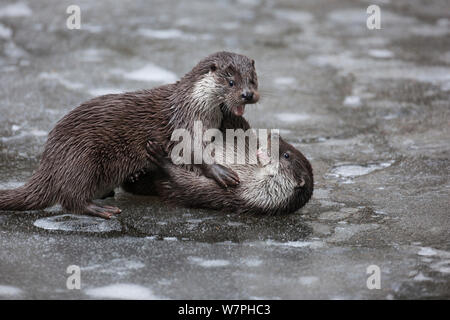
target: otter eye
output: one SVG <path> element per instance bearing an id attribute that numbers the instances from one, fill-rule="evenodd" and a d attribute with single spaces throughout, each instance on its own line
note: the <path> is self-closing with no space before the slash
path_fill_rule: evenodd
<path id="1" fill-rule="evenodd" d="M 229 86 L 232 87 L 234 86 L 235 82 L 233 80 L 229 80 Z"/>
<path id="2" fill-rule="evenodd" d="M 286 159 L 290 159 L 288 158 L 290 157 L 288 153 L 283 153 L 283 157 Z"/>

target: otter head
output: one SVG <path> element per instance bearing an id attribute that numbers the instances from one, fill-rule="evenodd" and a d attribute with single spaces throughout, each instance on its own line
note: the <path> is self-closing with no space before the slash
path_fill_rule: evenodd
<path id="1" fill-rule="evenodd" d="M 257 190 L 256 192 L 249 191 L 248 201 L 258 204 L 259 206 L 277 214 L 293 212 L 300 208 L 308 202 L 312 195 L 313 191 L 313 174 L 311 166 L 308 160 L 304 157 L 302 153 L 279 137 L 278 160 L 265 150 L 258 150 L 257 156 L 258 160 L 258 167 L 255 173 L 255 180 L 258 182 L 252 185 L 252 189 Z"/>
<path id="2" fill-rule="evenodd" d="M 214 101 L 220 104 L 222 112 L 227 113 L 231 113 L 237 116 L 242 116 L 245 111 L 245 105 L 255 103 L 259 100 L 258 85 L 257 76 L 253 60 L 243 55 L 227 52 L 217 52 L 203 59 L 191 72 L 196 78 L 194 86 L 193 95 L 196 100 L 204 102 L 205 105 L 215 105 Z"/>
<path id="3" fill-rule="evenodd" d="M 312 168 L 309 162 L 300 151 L 299 151 L 290 144 L 279 138 L 278 159 L 272 159 L 269 151 L 258 149 L 257 156 L 259 165 L 262 166 L 267 176 L 271 179 L 273 178 L 282 183 L 290 189 L 298 190 L 303 189 L 306 191 L 313 188 L 313 177 Z M 269 134 L 268 146 L 270 150 L 271 139 Z"/>
<path id="4" fill-rule="evenodd" d="M 308 160 L 304 156 L 301 152 L 288 143 L 281 139 L 280 138 L 279 157 L 279 170 L 282 175 L 288 175 L 292 177 L 295 182 L 294 189 L 303 189 L 312 188 L 313 181 L 312 174 L 312 168 Z"/>

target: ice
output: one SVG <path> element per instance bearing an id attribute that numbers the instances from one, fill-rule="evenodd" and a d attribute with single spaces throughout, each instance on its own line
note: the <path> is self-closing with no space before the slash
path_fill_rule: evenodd
<path id="1" fill-rule="evenodd" d="M 39 129 L 33 128 L 32 128 L 28 131 L 22 131 L 15 135 L 8 137 L 1 137 L 0 141 L 5 142 L 16 141 L 21 140 L 27 137 L 32 136 L 39 138 L 47 136 L 48 132 Z M 16 132 L 21 129 L 16 127 L 18 129 L 12 131 Z"/>
<path id="2" fill-rule="evenodd" d="M 95 264 L 86 266 L 81 268 L 82 271 L 91 271 L 103 273 L 108 274 L 113 274 L 122 276 L 127 275 L 132 272 L 136 270 L 144 268 L 145 264 L 140 261 L 124 259 L 115 259 L 103 264 Z"/>
<path id="3" fill-rule="evenodd" d="M 90 296 L 97 299 L 113 299 L 136 300 L 156 300 L 160 298 L 155 295 L 152 290 L 143 286 L 134 284 L 123 283 L 119 283 L 102 287 L 92 288 L 85 290 L 85 293 Z"/>
<path id="4" fill-rule="evenodd" d="M 450 68 L 445 67 L 431 66 L 415 66 L 403 65 L 405 66 L 379 68 L 372 71 L 369 76 L 376 79 L 388 78 L 395 79 L 409 79 L 417 81 L 432 83 L 437 83 L 446 82 L 450 80 Z"/>
<path id="5" fill-rule="evenodd" d="M 450 91 L 450 81 L 445 81 L 447 82 L 442 83 L 441 88 L 442 91 Z"/>
<path id="6" fill-rule="evenodd" d="M 261 0 L 238 0 L 239 3 L 243 5 L 250 6 L 255 6 L 261 3 Z"/>
<path id="7" fill-rule="evenodd" d="M 331 171 L 331 175 L 338 177 L 342 177 L 347 178 L 356 177 L 369 174 L 374 171 L 386 168 L 392 165 L 393 161 L 388 161 L 390 162 L 385 162 L 365 165 L 365 166 L 361 165 L 351 164 L 334 167 Z"/>
<path id="8" fill-rule="evenodd" d="M 316 283 L 319 279 L 318 277 L 314 276 L 301 276 L 299 279 L 300 283 L 305 286 L 311 286 Z"/>
<path id="9" fill-rule="evenodd" d="M 43 137 L 47 136 L 48 132 L 43 130 L 35 129 L 34 129 L 30 131 L 30 134 L 37 137 Z"/>
<path id="10" fill-rule="evenodd" d="M 116 219 L 107 220 L 97 217 L 93 217 L 81 215 L 64 214 L 64 215 L 53 216 L 36 220 L 33 225 L 39 228 L 47 230 L 51 230 L 70 231 L 95 233 L 102 232 L 120 231 L 121 227 L 120 223 Z"/>
<path id="11" fill-rule="evenodd" d="M 450 156 L 448 133 L 450 74 L 449 18 L 443 1 L 416 1 L 405 10 L 395 1 L 366 0 L 355 3 L 328 0 L 314 1 L 269 1 L 258 9 L 255 1 L 215 1 L 193 0 L 186 4 L 169 0 L 150 6 L 141 1 L 95 1 L 82 3 L 81 30 L 67 30 L 65 6 L 55 7 L 54 0 L 0 0 L 0 190 L 16 188 L 24 184 L 38 167 L 48 133 L 65 114 L 93 96 L 138 90 L 177 80 L 203 57 L 218 50 L 236 51 L 255 59 L 261 98 L 257 105 L 248 106 L 245 118 L 255 128 L 279 128 L 283 137 L 306 155 L 314 171 L 314 195 L 305 207 L 289 215 L 264 216 L 217 212 L 170 206 L 156 198 L 130 195 L 117 187 L 114 199 L 93 201 L 121 207 L 123 213 L 108 220 L 70 215 L 59 206 L 32 212 L 0 211 L 0 285 L 14 287 L 3 290 L 2 298 L 61 299 L 166 298 L 175 299 L 248 299 L 254 297 L 273 299 L 446 299 L 450 282 L 450 254 L 448 246 L 448 160 Z M 382 290 L 368 290 L 366 267 L 373 264 L 380 266 L 382 273 Z M 66 290 L 66 267 L 77 264 L 81 269 L 81 290 Z M 368 30 L 366 7 L 381 2 L 381 30 Z M 20 6 L 32 14 L 20 16 Z"/>
<path id="12" fill-rule="evenodd" d="M 371 57 L 383 59 L 384 58 L 390 58 L 394 57 L 394 53 L 392 51 L 385 49 L 372 49 L 368 51 L 368 53 Z"/>
<path id="13" fill-rule="evenodd" d="M 261 259 L 251 258 L 246 258 L 240 261 L 245 265 L 249 267 L 257 267 L 261 265 L 262 265 L 263 261 L 259 260 Z"/>
<path id="14" fill-rule="evenodd" d="M 197 257 L 189 257 L 188 260 L 195 264 L 199 265 L 199 266 L 207 268 L 224 267 L 230 265 L 230 262 L 226 260 L 218 259 L 205 259 Z"/>
<path id="15" fill-rule="evenodd" d="M 1 182 L 0 185 L 0 190 L 2 190 L 15 189 L 20 187 L 24 185 L 25 184 L 24 182 L 10 181 L 8 182 Z"/>
<path id="16" fill-rule="evenodd" d="M 346 96 L 343 103 L 346 106 L 353 107 L 357 107 L 361 106 L 361 98 L 358 96 Z"/>
<path id="17" fill-rule="evenodd" d="M 380 226 L 376 224 L 349 224 L 345 221 L 340 221 L 339 223 L 341 226 L 335 228 L 335 231 L 333 235 L 327 239 L 327 242 L 342 242 L 347 241 L 357 234 L 363 232 L 377 229 Z"/>
<path id="18" fill-rule="evenodd" d="M 422 247 L 418 253 L 418 255 L 425 256 L 431 256 L 436 255 L 436 251 L 434 249 L 427 247 Z"/>
<path id="19" fill-rule="evenodd" d="M 84 86 L 83 84 L 75 81 L 66 80 L 63 76 L 55 72 L 43 72 L 38 75 L 42 79 L 51 80 L 55 80 L 62 85 L 68 89 L 73 90 L 75 90 L 83 88 Z"/>
<path id="20" fill-rule="evenodd" d="M 430 265 L 431 268 L 439 272 L 447 274 L 450 273 L 450 259 L 445 260 L 439 261 Z"/>
<path id="21" fill-rule="evenodd" d="M 296 83 L 296 79 L 291 77 L 278 77 L 274 79 L 274 83 L 278 86 L 281 87 L 295 85 Z"/>
<path id="22" fill-rule="evenodd" d="M 352 212 L 348 210 L 342 210 L 346 208 L 343 208 L 339 211 L 327 211 L 321 214 L 319 217 L 320 220 L 332 220 L 332 221 L 336 220 L 340 220 L 344 219 L 348 217 L 353 213 L 357 211 L 357 209 L 353 209 L 356 211 Z"/>
<path id="23" fill-rule="evenodd" d="M 156 30 L 152 29 L 147 29 L 141 28 L 143 29 L 138 29 L 137 33 L 146 37 L 160 39 L 171 39 L 182 38 L 184 35 L 182 31 L 177 29 Z"/>
<path id="24" fill-rule="evenodd" d="M 415 35 L 426 37 L 435 37 L 446 36 L 450 34 L 450 30 L 448 26 L 438 24 L 434 25 L 424 25 L 413 27 L 410 31 Z"/>
<path id="25" fill-rule="evenodd" d="M 315 249 L 324 247 L 324 243 L 320 241 L 294 241 L 280 242 L 271 240 L 267 240 L 266 243 L 268 245 L 283 246 L 287 247 L 300 248 L 310 248 Z"/>
<path id="26" fill-rule="evenodd" d="M 107 60 L 108 56 L 112 54 L 109 50 L 92 48 L 87 48 L 89 49 L 82 50 L 78 53 L 78 57 L 79 55 L 81 61 L 86 62 L 101 62 L 105 60 Z"/>
<path id="27" fill-rule="evenodd" d="M 29 5 L 19 2 L 21 3 L 16 3 L 1 7 L 0 10 L 0 17 L 21 17 L 30 16 L 32 13 L 31 9 L 27 6 Z"/>
<path id="28" fill-rule="evenodd" d="M 314 19 L 314 17 L 311 13 L 297 10 L 296 11 L 279 9 L 274 11 L 274 14 L 277 18 L 294 23 L 303 24 L 307 24 L 311 23 Z"/>
<path id="29" fill-rule="evenodd" d="M 279 113 L 276 115 L 278 119 L 284 122 L 298 122 L 305 121 L 311 119 L 311 116 L 307 114 L 293 113 Z"/>
<path id="30" fill-rule="evenodd" d="M 431 278 L 426 276 L 421 272 L 414 277 L 414 281 L 430 281 L 434 279 Z"/>
<path id="31" fill-rule="evenodd" d="M 10 39 L 12 35 L 12 30 L 3 24 L 0 23 L 0 39 Z"/>
<path id="32" fill-rule="evenodd" d="M 5 285 L 0 285 L 0 297 L 6 298 L 11 297 L 16 297 L 16 298 L 22 295 L 23 293 L 23 291 L 19 288 L 13 286 Z"/>
<path id="33" fill-rule="evenodd" d="M 18 46 L 12 41 L 8 41 L 5 46 L 4 51 L 6 55 L 7 56 L 13 58 L 23 58 L 27 56 L 28 56 L 28 54 L 25 50 Z"/>
<path id="34" fill-rule="evenodd" d="M 103 31 L 104 29 L 103 27 L 99 25 L 95 25 L 86 23 L 83 23 L 81 26 L 81 30 L 85 30 L 92 33 L 99 33 Z"/>
<path id="35" fill-rule="evenodd" d="M 124 74 L 124 77 L 128 79 L 140 81 L 158 82 L 165 83 L 171 83 L 177 81 L 177 75 L 172 72 L 162 68 L 154 64 L 148 64 L 140 69 L 130 72 Z"/>
<path id="36" fill-rule="evenodd" d="M 95 88 L 97 89 L 92 89 L 87 92 L 93 96 L 100 96 L 108 94 L 119 94 L 124 92 L 124 90 L 113 88 Z"/>
<path id="37" fill-rule="evenodd" d="M 348 26 L 361 26 L 362 28 L 366 28 L 366 22 L 368 15 L 364 9 L 345 9 L 341 10 L 332 11 L 328 16 L 329 20 L 334 23 L 343 25 Z M 418 24 L 417 20 L 413 17 L 403 16 L 384 10 L 382 10 L 381 15 L 381 29 L 393 23 L 397 26 L 407 26 L 411 25 Z"/>

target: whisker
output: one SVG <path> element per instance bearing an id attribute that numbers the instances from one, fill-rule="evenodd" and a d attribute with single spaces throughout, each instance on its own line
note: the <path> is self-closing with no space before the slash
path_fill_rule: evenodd
<path id="1" fill-rule="evenodd" d="M 278 97 L 279 95 L 278 93 L 271 90 L 270 90 L 262 89 L 264 90 L 259 90 L 259 91 L 261 98 L 268 97 Z"/>

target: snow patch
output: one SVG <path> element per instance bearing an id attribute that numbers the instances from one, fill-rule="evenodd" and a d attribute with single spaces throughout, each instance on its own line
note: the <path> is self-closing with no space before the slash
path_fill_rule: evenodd
<path id="1" fill-rule="evenodd" d="M 23 291 L 20 289 L 16 287 L 5 285 L 0 285 L 0 297 L 15 297 L 19 296 L 23 294 Z"/>
<path id="2" fill-rule="evenodd" d="M 429 281 L 433 280 L 432 278 L 428 277 L 427 277 L 420 272 L 420 273 L 416 275 L 413 279 L 415 280 L 413 281 Z"/>
<path id="3" fill-rule="evenodd" d="M 280 242 L 269 240 L 268 239 L 265 243 L 268 245 L 284 246 L 288 247 L 301 248 L 308 248 L 315 249 L 320 248 L 324 246 L 324 243 L 320 241 L 294 241 Z"/>
<path id="4" fill-rule="evenodd" d="M 82 271 L 94 271 L 107 274 L 116 274 L 121 276 L 129 274 L 131 271 L 143 268 L 145 264 L 139 261 L 124 259 L 114 259 L 104 264 L 97 264 L 91 265 L 84 267 L 82 267 Z"/>
<path id="5" fill-rule="evenodd" d="M 278 77 L 274 79 L 274 84 L 280 87 L 289 86 L 295 85 L 296 83 L 296 79 L 292 77 Z"/>
<path id="6" fill-rule="evenodd" d="M 262 261 L 258 259 L 254 258 L 246 258 L 241 261 L 243 264 L 249 267 L 257 267 L 261 265 L 262 263 Z"/>
<path id="7" fill-rule="evenodd" d="M 394 53 L 392 51 L 384 49 L 372 49 L 368 51 L 369 56 L 374 57 L 374 58 L 385 59 L 394 57 Z"/>
<path id="8" fill-rule="evenodd" d="M 310 286 L 317 282 L 319 279 L 318 277 L 314 276 L 303 276 L 299 278 L 299 280 L 301 284 L 306 286 Z"/>
<path id="9" fill-rule="evenodd" d="M 421 256 L 432 256 L 436 255 L 436 251 L 433 249 L 429 247 L 422 247 L 418 253 L 417 254 Z"/>
<path id="10" fill-rule="evenodd" d="M 142 68 L 131 72 L 125 73 L 124 77 L 128 79 L 140 81 L 158 82 L 165 83 L 171 83 L 177 81 L 177 75 L 172 72 L 168 70 L 162 68 L 153 64 L 148 64 Z"/>
<path id="11" fill-rule="evenodd" d="M 36 220 L 33 225 L 39 228 L 47 230 L 73 231 L 78 232 L 102 232 L 121 231 L 121 227 L 120 223 L 116 219 L 106 220 L 102 218 L 98 217 L 94 217 L 79 215 L 65 214 L 61 215 L 43 218 Z"/>
<path id="12" fill-rule="evenodd" d="M 393 161 L 389 161 L 387 162 L 377 163 L 373 164 L 363 165 L 349 164 L 337 166 L 331 170 L 330 175 L 336 177 L 351 178 L 369 174 L 374 171 L 386 168 L 392 165 Z"/>
<path id="13" fill-rule="evenodd" d="M 75 90 L 83 88 L 84 86 L 82 83 L 71 81 L 65 79 L 60 75 L 54 72 L 43 72 L 39 74 L 39 78 L 49 80 L 55 80 L 68 89 L 73 90 Z"/>
<path id="14" fill-rule="evenodd" d="M 222 267 L 230 265 L 230 262 L 226 260 L 218 259 L 209 260 L 197 257 L 189 257 L 188 259 L 192 262 L 198 265 L 206 268 L 217 267 Z"/>
<path id="15" fill-rule="evenodd" d="M 305 121 L 311 119 L 311 116 L 307 115 L 308 114 L 290 113 L 280 113 L 276 115 L 278 119 L 284 122 L 296 122 Z"/>
<path id="16" fill-rule="evenodd" d="M 0 23 L 0 38 L 3 39 L 10 39 L 12 35 L 12 30 L 6 26 Z"/>
<path id="17" fill-rule="evenodd" d="M 11 4 L 0 8 L 0 17 L 19 17 L 30 16 L 32 13 L 31 9 L 25 4 L 23 3 L 14 3 L 16 4 Z"/>
<path id="18" fill-rule="evenodd" d="M 108 286 L 93 288 L 85 290 L 85 293 L 90 296 L 95 298 L 114 299 L 137 300 L 156 300 L 161 298 L 154 295 L 153 291 L 148 288 L 139 285 L 131 284 L 127 284 L 113 284 Z"/>
<path id="19" fill-rule="evenodd" d="M 450 258 L 449 260 L 445 260 L 434 263 L 430 265 L 431 268 L 439 272 L 444 273 L 450 273 Z"/>
<path id="20" fill-rule="evenodd" d="M 31 130 L 27 131 L 23 131 L 18 134 L 8 137 L 1 137 L 1 141 L 4 142 L 14 141 L 22 139 L 31 136 L 38 137 L 44 137 L 48 135 L 47 131 L 39 130 L 40 129 L 31 128 Z M 13 132 L 17 132 L 20 128 L 21 127 L 17 126 L 13 128 Z"/>
<path id="21" fill-rule="evenodd" d="M 141 35 L 149 38 L 162 39 L 173 39 L 180 38 L 184 36 L 184 34 L 181 30 L 175 29 L 156 30 L 152 29 L 142 28 L 137 30 L 137 33 Z"/>
<path id="22" fill-rule="evenodd" d="M 345 97 L 344 102 L 343 101 L 344 106 L 353 107 L 357 107 L 361 106 L 361 98 L 358 96 L 352 96 L 354 95 Z"/>
<path id="23" fill-rule="evenodd" d="M 123 90 L 114 88 L 95 88 L 97 89 L 92 89 L 87 92 L 93 96 L 100 96 L 108 94 L 119 94 L 124 92 Z"/>

